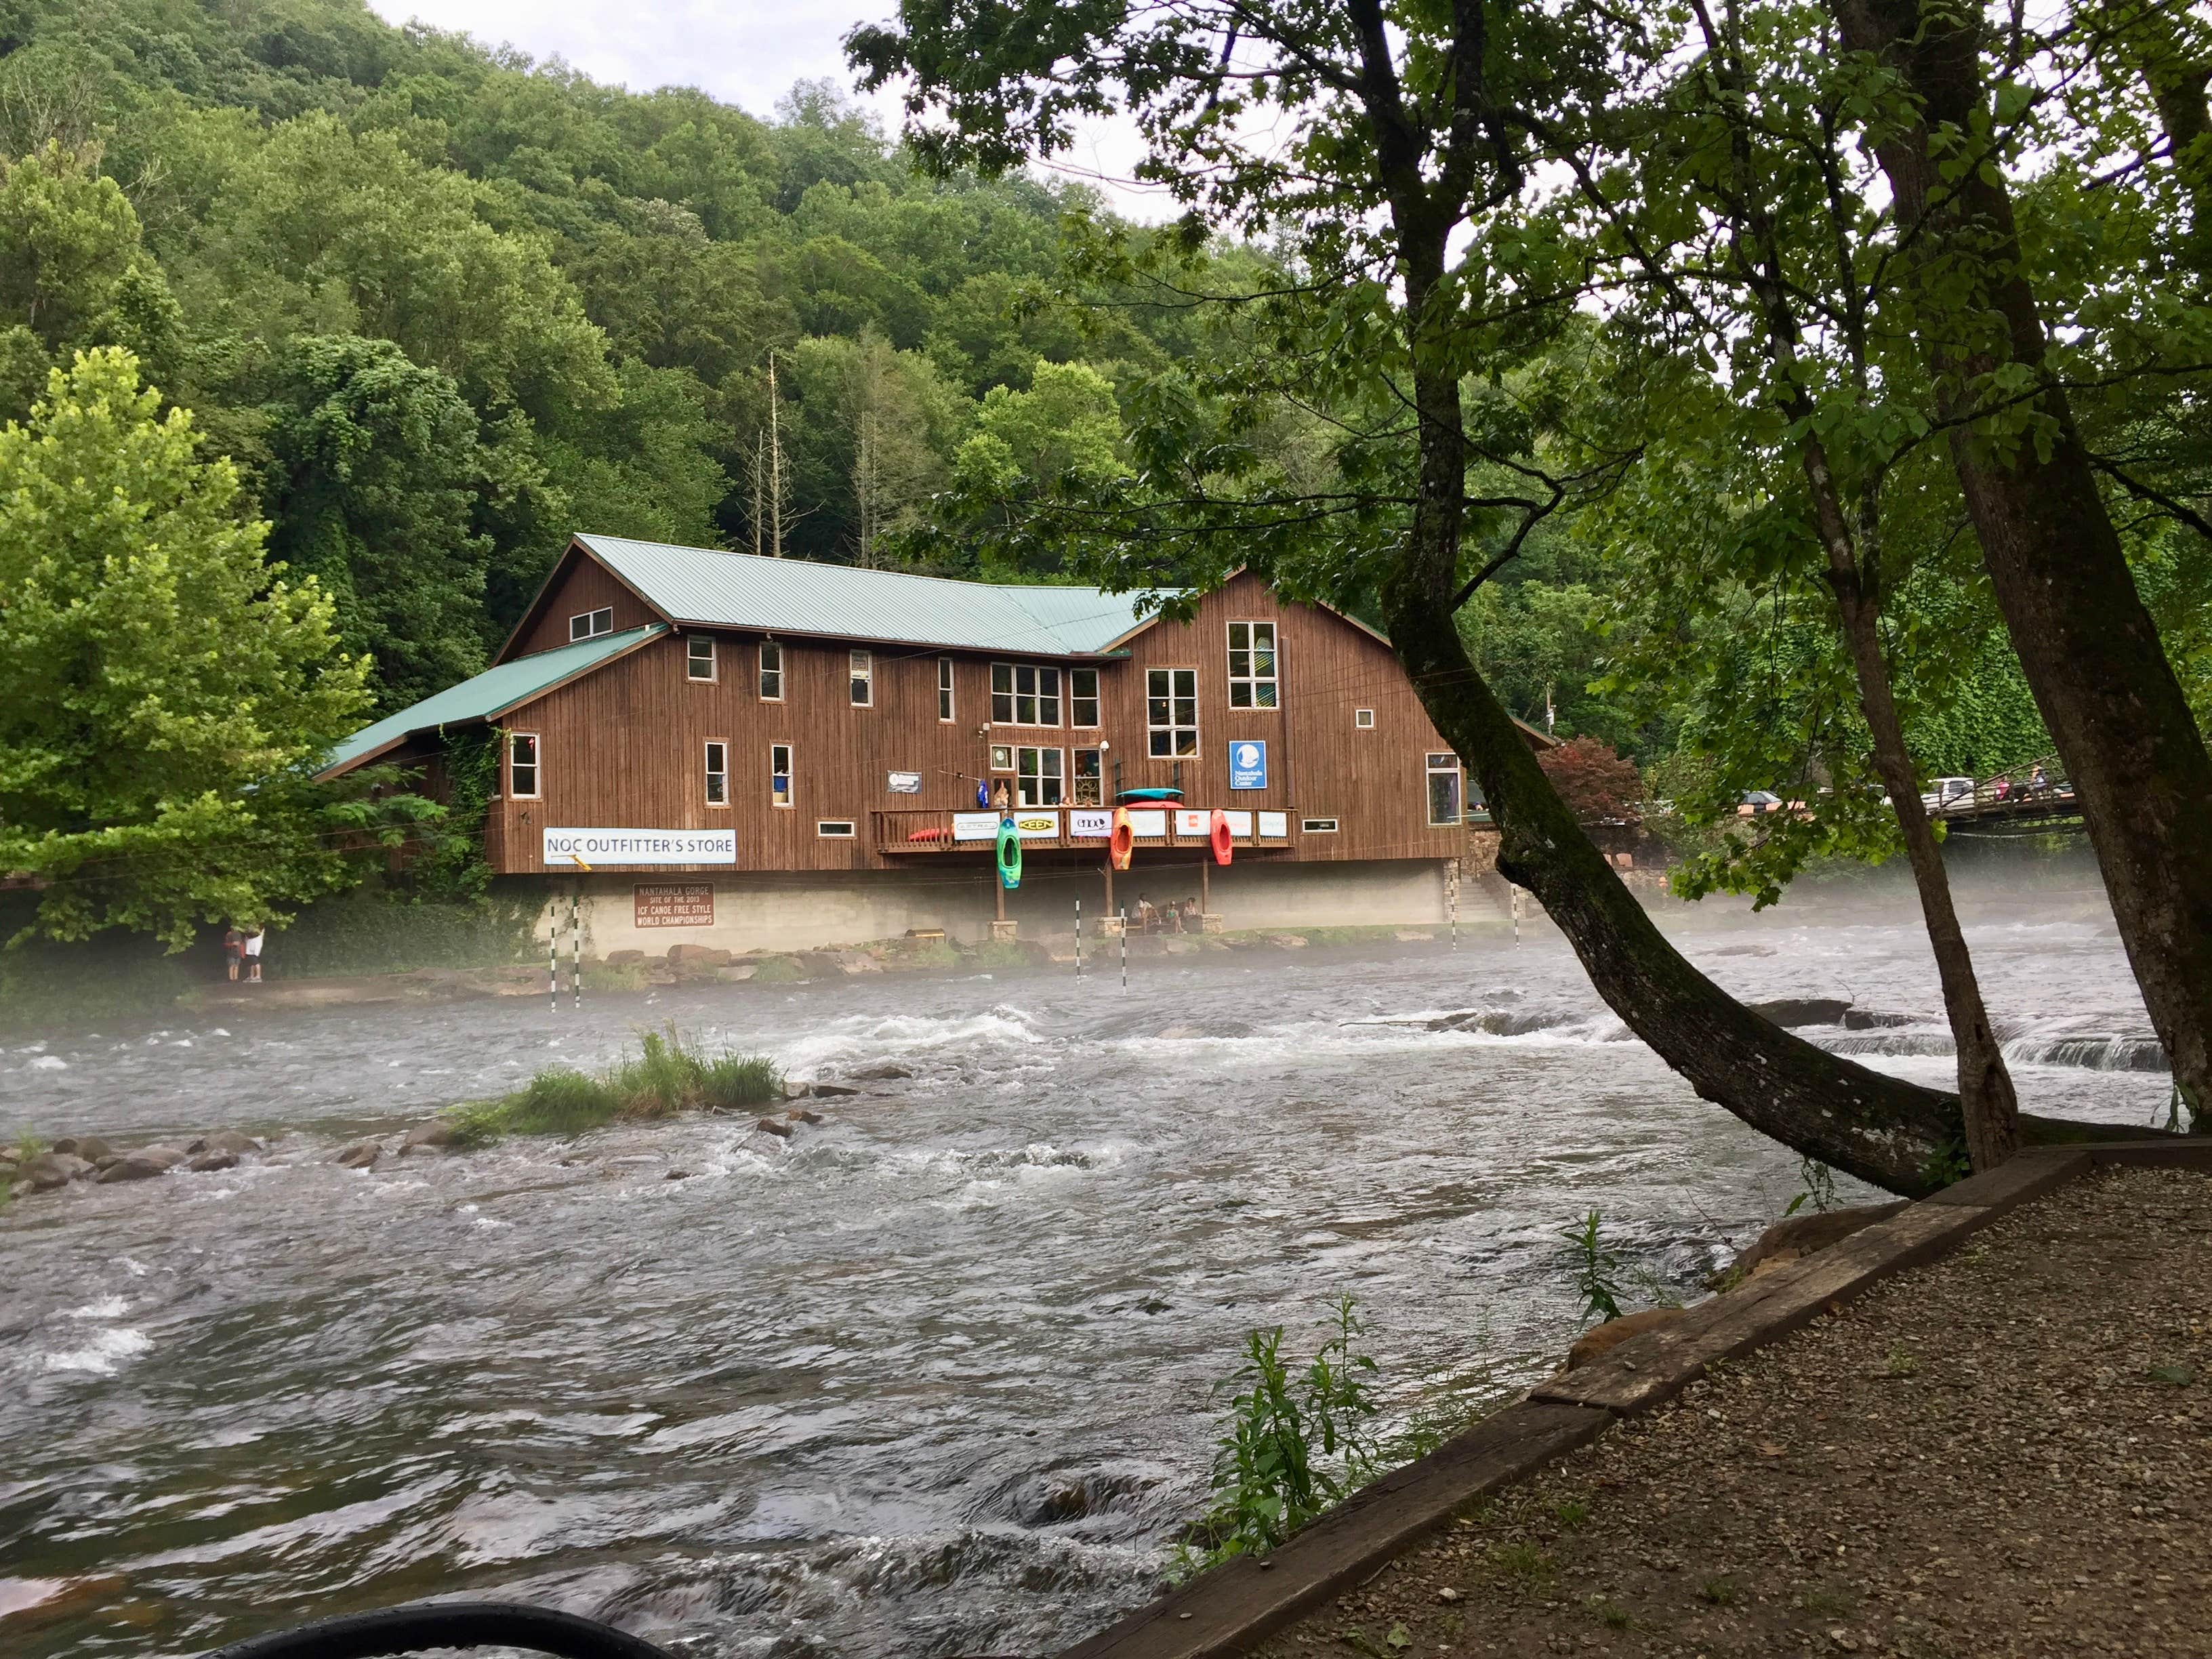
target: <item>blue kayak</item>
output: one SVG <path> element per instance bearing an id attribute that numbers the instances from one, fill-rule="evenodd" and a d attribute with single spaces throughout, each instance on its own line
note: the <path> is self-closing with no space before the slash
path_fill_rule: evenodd
<path id="1" fill-rule="evenodd" d="M 1155 787 L 1121 790 L 1117 793 L 1117 799 L 1122 801 L 1155 801 L 1178 800 L 1182 798 L 1182 793 L 1179 788 L 1167 787 Z"/>

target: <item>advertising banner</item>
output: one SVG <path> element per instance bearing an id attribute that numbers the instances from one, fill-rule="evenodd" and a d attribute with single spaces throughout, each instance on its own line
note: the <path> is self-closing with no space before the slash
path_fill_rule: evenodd
<path id="1" fill-rule="evenodd" d="M 1258 834 L 1262 838 L 1285 838 L 1288 835 L 1287 813 L 1279 811 L 1260 811 L 1257 815 Z"/>
<path id="2" fill-rule="evenodd" d="M 922 787 L 922 773 L 912 771 L 893 771 L 887 774 L 887 792 L 895 793 L 920 794 Z"/>
<path id="3" fill-rule="evenodd" d="M 1128 815 L 1133 836 L 1139 837 L 1164 836 L 1168 833 L 1168 812 L 1164 809 L 1132 809 Z"/>
<path id="4" fill-rule="evenodd" d="M 1180 836 L 1204 837 L 1210 833 L 1211 810 L 1182 808 L 1175 810 L 1175 833 Z"/>
<path id="5" fill-rule="evenodd" d="M 1040 809 L 1017 809 L 1012 817 L 1018 835 L 1022 840 L 1058 838 L 1060 832 L 1060 818 L 1057 811 Z"/>
<path id="6" fill-rule="evenodd" d="M 1232 836 L 1240 839 L 1249 839 L 1253 831 L 1253 815 L 1250 811 L 1224 811 L 1224 816 Z"/>
<path id="7" fill-rule="evenodd" d="M 1230 744 L 1230 787 L 1233 790 L 1261 790 L 1267 787 L 1267 744 L 1263 741 L 1237 740 Z"/>
<path id="8" fill-rule="evenodd" d="M 714 920 L 714 888 L 711 883 L 643 883 L 634 884 L 634 925 L 640 928 L 671 927 L 711 927 Z"/>
<path id="9" fill-rule="evenodd" d="M 1112 814 L 1109 810 L 1076 809 L 1070 812 L 1070 835 L 1072 838 L 1103 840 L 1110 837 L 1112 828 Z"/>
<path id="10" fill-rule="evenodd" d="M 735 830 L 576 829 L 548 827 L 543 830 L 543 861 L 549 866 L 571 867 L 714 865 L 736 864 Z"/>
<path id="11" fill-rule="evenodd" d="M 952 821 L 954 839 L 961 842 L 993 842 L 996 838 L 1000 820 L 998 813 L 991 811 L 955 812 Z"/>

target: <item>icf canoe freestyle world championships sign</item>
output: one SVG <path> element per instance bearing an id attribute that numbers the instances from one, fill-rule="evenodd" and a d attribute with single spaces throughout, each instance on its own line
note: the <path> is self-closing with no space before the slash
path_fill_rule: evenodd
<path id="1" fill-rule="evenodd" d="M 712 927 L 714 920 L 714 887 L 711 882 L 659 882 L 634 884 L 634 925 L 640 928 L 676 927 Z"/>
<path id="2" fill-rule="evenodd" d="M 736 860 L 734 829 L 694 830 L 597 829 L 547 828 L 543 830 L 543 862 L 550 866 L 592 868 L 610 866 L 734 865 Z"/>

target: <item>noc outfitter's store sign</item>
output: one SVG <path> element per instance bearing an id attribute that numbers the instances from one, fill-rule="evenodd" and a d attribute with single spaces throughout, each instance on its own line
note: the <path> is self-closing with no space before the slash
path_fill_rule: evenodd
<path id="1" fill-rule="evenodd" d="M 714 920 L 714 890 L 711 882 L 693 883 L 644 883 L 634 884 L 634 925 L 639 928 L 673 927 L 712 927 Z"/>
<path id="2" fill-rule="evenodd" d="M 543 862 L 550 866 L 584 867 L 653 866 L 733 865 L 737 862 L 735 830 L 670 830 L 545 828 L 543 831 Z"/>

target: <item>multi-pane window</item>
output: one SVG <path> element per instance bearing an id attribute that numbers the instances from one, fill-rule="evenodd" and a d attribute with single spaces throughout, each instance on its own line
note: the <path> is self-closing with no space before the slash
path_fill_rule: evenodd
<path id="1" fill-rule="evenodd" d="M 1238 708 L 1273 709 L 1278 707 L 1278 683 L 1276 624 L 1271 622 L 1237 621 L 1228 623 L 1229 706 Z"/>
<path id="2" fill-rule="evenodd" d="M 1099 672 L 1097 668 L 1079 668 L 1070 671 L 1071 725 L 1079 727 L 1097 727 L 1100 724 Z"/>
<path id="3" fill-rule="evenodd" d="M 687 676 L 690 680 L 711 682 L 716 678 L 716 643 L 710 635 L 692 635 L 687 638 Z"/>
<path id="4" fill-rule="evenodd" d="M 994 663 L 991 666 L 992 721 L 1000 724 L 1056 726 L 1061 724 L 1061 672 L 1059 668 L 1022 664 Z"/>
<path id="5" fill-rule="evenodd" d="M 1060 806 L 1064 801 L 1064 752 L 1061 749 L 1019 746 L 1016 750 L 1017 805 L 1026 808 Z"/>
<path id="6" fill-rule="evenodd" d="M 569 637 L 571 643 L 611 633 L 613 628 L 611 607 L 604 607 L 586 612 L 573 614 L 568 620 Z"/>
<path id="7" fill-rule="evenodd" d="M 540 764 L 539 738 L 537 733 L 515 732 L 508 733 L 509 780 L 508 793 L 514 798 L 534 799 L 539 795 Z"/>
<path id="8" fill-rule="evenodd" d="M 771 803 L 775 807 L 787 808 L 793 805 L 793 787 L 792 748 L 790 744 L 777 744 L 770 745 Z"/>
<path id="9" fill-rule="evenodd" d="M 848 652 L 849 702 L 854 707 L 866 707 L 872 705 L 872 655 L 871 650 L 854 649 Z"/>
<path id="10" fill-rule="evenodd" d="M 783 696 L 783 671 L 781 645 L 774 641 L 763 641 L 759 647 L 759 696 L 763 700 L 781 701 Z"/>
<path id="11" fill-rule="evenodd" d="M 1452 752 L 1431 752 L 1426 755 L 1426 777 L 1430 823 L 1433 826 L 1455 825 L 1462 821 L 1462 780 L 1458 757 Z"/>
<path id="12" fill-rule="evenodd" d="M 729 805 L 727 752 L 726 745 L 723 741 L 709 740 L 704 744 L 704 799 L 707 805 L 725 806 Z"/>
<path id="13" fill-rule="evenodd" d="M 1194 756 L 1199 752 L 1194 668 L 1147 670 L 1147 704 L 1148 754 L 1154 758 Z"/>
<path id="14" fill-rule="evenodd" d="M 1073 769 L 1072 782 L 1072 805 L 1079 807 L 1097 807 L 1103 805 L 1103 751 L 1098 748 L 1079 748 L 1073 750 Z"/>
<path id="15" fill-rule="evenodd" d="M 937 680 L 938 696 L 938 718 L 940 722 L 950 722 L 955 719 L 954 683 L 954 659 L 949 657 L 942 657 L 938 659 Z"/>

